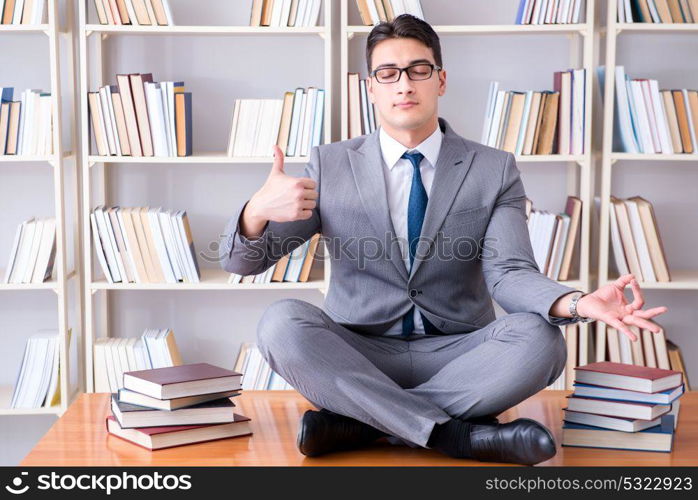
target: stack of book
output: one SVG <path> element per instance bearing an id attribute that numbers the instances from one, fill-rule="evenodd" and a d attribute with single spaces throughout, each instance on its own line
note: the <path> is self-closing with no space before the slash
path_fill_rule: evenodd
<path id="1" fill-rule="evenodd" d="M 481 143 L 511 152 L 517 155 L 584 154 L 585 122 L 585 101 L 586 69 L 571 69 L 567 71 L 554 72 L 554 91 L 507 91 L 499 89 L 499 82 L 491 82 L 489 91 Z"/>
<path id="2" fill-rule="evenodd" d="M 127 372 L 182 365 L 181 356 L 175 340 L 174 333 L 171 329 L 146 329 L 140 338 L 102 338 L 96 339 L 93 349 L 94 355 L 94 382 L 95 392 L 115 392 L 123 387 L 123 374 Z"/>
<path id="3" fill-rule="evenodd" d="M 88 92 L 88 103 L 91 119 L 90 124 L 97 151 L 100 156 L 188 156 L 192 155 L 193 132 L 192 119 L 192 93 L 184 91 L 184 82 L 153 82 L 152 73 L 140 74 L 117 74 L 118 85 L 107 85 L 94 92 Z"/>
<path id="4" fill-rule="evenodd" d="M 550 24 L 575 24 L 580 22 L 582 7 L 586 1 L 582 0 L 520 0 L 519 8 L 517 13 L 516 24 L 531 24 L 535 25 Z"/>
<path id="5" fill-rule="evenodd" d="M 576 368 L 574 392 L 568 399 L 564 414 L 562 445 L 569 446 L 671 452 L 674 434 L 677 426 L 679 407 L 679 397 L 683 394 L 682 373 L 675 371 L 603 361 Z"/>
<path id="6" fill-rule="evenodd" d="M 320 11 L 322 4 L 322 0 L 253 0 L 250 19 L 250 26 L 293 27 L 310 27 L 317 26 Z"/>
<path id="7" fill-rule="evenodd" d="M 4 278 L 4 283 L 20 284 L 25 283 L 41 283 L 50 278 L 54 268 L 56 249 L 56 223 L 55 218 L 30 218 L 20 224 L 17 228 Z"/>
<path id="8" fill-rule="evenodd" d="M 380 121 L 374 105 L 368 98 L 366 79 L 360 79 L 358 73 L 348 73 L 348 128 L 349 138 L 352 138 L 371 133 L 380 125 Z"/>
<path id="9" fill-rule="evenodd" d="M 242 378 L 242 390 L 293 390 L 295 389 L 278 374 L 272 370 L 267 362 L 262 356 L 257 345 L 253 343 L 245 342 L 241 346 L 234 370 L 244 374 Z"/>
<path id="10" fill-rule="evenodd" d="M 641 22 L 648 23 L 695 23 L 698 19 L 698 0 L 618 0 L 618 22 L 625 23 Z"/>
<path id="11" fill-rule="evenodd" d="M 48 155 L 53 153 L 52 104 L 50 93 L 37 90 L 28 89 L 22 92 L 20 101 L 13 101 L 14 87 L 0 87 L 0 155 Z"/>
<path id="12" fill-rule="evenodd" d="M 367 26 L 377 25 L 381 22 L 392 21 L 396 17 L 403 14 L 410 14 L 424 20 L 424 14 L 422 9 L 421 0 L 356 0 L 360 16 L 363 24 Z"/>
<path id="13" fill-rule="evenodd" d="M 100 24 L 119 25 L 173 25 L 172 13 L 169 4 L 169 0 L 94 0 L 98 18 Z"/>
<path id="14" fill-rule="evenodd" d="M 148 449 L 153 450 L 232 437 L 252 434 L 250 419 L 234 411 L 235 405 L 230 398 L 240 394 L 242 374 L 205 363 L 198 363 L 165 368 L 128 372 L 123 375 L 123 387 L 117 394 L 112 394 L 111 404 L 112 414 L 106 418 L 107 431 L 111 434 Z"/>
<path id="15" fill-rule="evenodd" d="M 272 145 L 277 144 L 287 157 L 307 157 L 311 148 L 321 144 L 324 127 L 325 90 L 310 86 L 308 89 L 298 88 L 293 92 L 286 92 L 283 99 L 236 99 L 232 117 L 232 122 L 227 154 L 232 157 L 259 157 L 272 156 Z"/>
<path id="16" fill-rule="evenodd" d="M 176 211 L 145 207 L 115 207 L 107 208 L 100 205 L 91 212 L 90 219 L 95 251 L 102 270 L 109 283 L 200 283 L 200 273 L 190 226 L 186 211 Z"/>
<path id="17" fill-rule="evenodd" d="M 308 240 L 294 249 L 291 253 L 285 255 L 265 271 L 256 275 L 250 275 L 244 276 L 239 274 L 233 273 L 229 276 L 228 282 L 233 284 L 240 283 L 261 283 L 284 282 L 307 282 L 310 276 L 311 271 L 320 239 L 320 233 L 317 233 Z"/>
<path id="18" fill-rule="evenodd" d="M 568 280 L 580 227 L 582 203 L 580 197 L 568 196 L 564 213 L 555 214 L 544 210 L 534 210 L 530 200 L 526 199 L 526 212 L 528 220 L 528 228 L 535 259 L 541 273 L 554 280 Z"/>
<path id="19" fill-rule="evenodd" d="M 23 357 L 14 388 L 11 401 L 11 408 L 20 408 L 24 409 L 33 408 L 50 407 L 59 403 L 61 397 L 59 379 L 60 375 L 59 368 L 59 359 L 60 339 L 56 330 L 46 330 L 33 335 L 27 340 Z M 67 345 L 70 345 L 71 330 L 67 331 Z"/>
<path id="20" fill-rule="evenodd" d="M 632 153 L 659 154 L 698 154 L 698 143 L 696 137 L 698 126 L 698 90 L 678 89 L 659 89 L 658 81 L 650 79 L 631 79 L 625 73 L 624 66 L 616 66 L 615 71 L 615 101 L 616 117 L 614 127 L 614 151 Z M 602 86 L 605 79 L 605 67 L 599 67 L 598 74 Z"/>
<path id="21" fill-rule="evenodd" d="M 0 24 L 32 24 L 36 25 L 42 23 L 44 18 L 44 14 L 46 10 L 46 0 L 0 0 Z"/>
<path id="22" fill-rule="evenodd" d="M 611 240 L 615 265 L 620 275 L 633 273 L 638 281 L 653 282 L 670 282 L 671 279 L 662 242 L 652 204 L 638 195 L 627 199 L 620 199 L 611 196 L 610 219 Z"/>

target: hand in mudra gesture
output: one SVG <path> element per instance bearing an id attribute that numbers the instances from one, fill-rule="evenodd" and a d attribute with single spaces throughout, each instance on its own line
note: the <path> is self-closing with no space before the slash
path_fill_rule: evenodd
<path id="1" fill-rule="evenodd" d="M 273 146 L 274 156 L 273 166 L 264 184 L 252 197 L 248 205 L 250 215 L 259 219 L 280 222 L 284 222 L 310 219 L 318 197 L 316 182 L 312 179 L 307 177 L 292 177 L 284 172 L 284 154 L 278 146 Z"/>
<path id="2" fill-rule="evenodd" d="M 613 282 L 581 298 L 577 305 L 577 311 L 580 316 L 593 318 L 621 331 L 633 341 L 637 341 L 637 337 L 628 326 L 632 325 L 640 328 L 644 328 L 658 334 L 660 327 L 655 323 L 651 319 L 667 311 L 667 307 L 660 306 L 647 309 L 643 309 L 644 299 L 640 288 L 633 274 L 628 274 L 620 277 Z M 627 284 L 631 286 L 633 294 L 633 301 L 629 303 L 624 294 Z"/>

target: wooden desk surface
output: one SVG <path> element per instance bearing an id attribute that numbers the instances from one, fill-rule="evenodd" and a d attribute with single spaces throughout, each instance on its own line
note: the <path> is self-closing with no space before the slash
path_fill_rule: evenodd
<path id="1" fill-rule="evenodd" d="M 414 466 L 423 465 L 489 465 L 482 462 L 449 458 L 433 450 L 396 446 L 381 442 L 362 450 L 335 453 L 315 458 L 307 458 L 296 449 L 296 436 L 299 420 L 304 411 L 315 408 L 296 391 L 247 391 L 235 398 L 239 412 L 251 418 L 254 435 L 160 450 L 152 452 L 107 434 L 104 421 L 109 413 L 109 394 L 82 394 L 22 461 L 21 466 L 283 466 L 363 465 L 367 466 L 394 465 Z M 698 392 L 690 392 L 682 396 L 678 428 L 672 453 L 638 452 L 581 448 L 560 447 L 562 412 L 568 392 L 545 390 L 499 416 L 502 422 L 525 416 L 540 421 L 552 430 L 558 443 L 558 455 L 541 465 L 606 466 L 622 465 L 633 466 L 680 466 L 698 465 Z"/>

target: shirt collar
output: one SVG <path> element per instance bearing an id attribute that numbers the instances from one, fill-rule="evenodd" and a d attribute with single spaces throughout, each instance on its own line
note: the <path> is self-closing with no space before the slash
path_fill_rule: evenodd
<path id="1" fill-rule="evenodd" d="M 391 169 L 395 166 L 397 162 L 405 152 L 412 149 L 416 149 L 422 153 L 431 166 L 435 167 L 438 157 L 443 137 L 443 133 L 437 124 L 435 131 L 422 142 L 414 148 L 408 148 L 403 145 L 384 131 L 383 127 L 379 127 L 379 136 L 382 155 L 387 166 Z"/>

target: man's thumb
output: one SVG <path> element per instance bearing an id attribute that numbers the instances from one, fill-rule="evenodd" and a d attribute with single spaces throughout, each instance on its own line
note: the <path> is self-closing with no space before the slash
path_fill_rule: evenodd
<path id="1" fill-rule="evenodd" d="M 274 157 L 272 166 L 271 173 L 284 173 L 284 156 L 280 148 L 275 144 L 273 147 L 273 153 Z"/>

